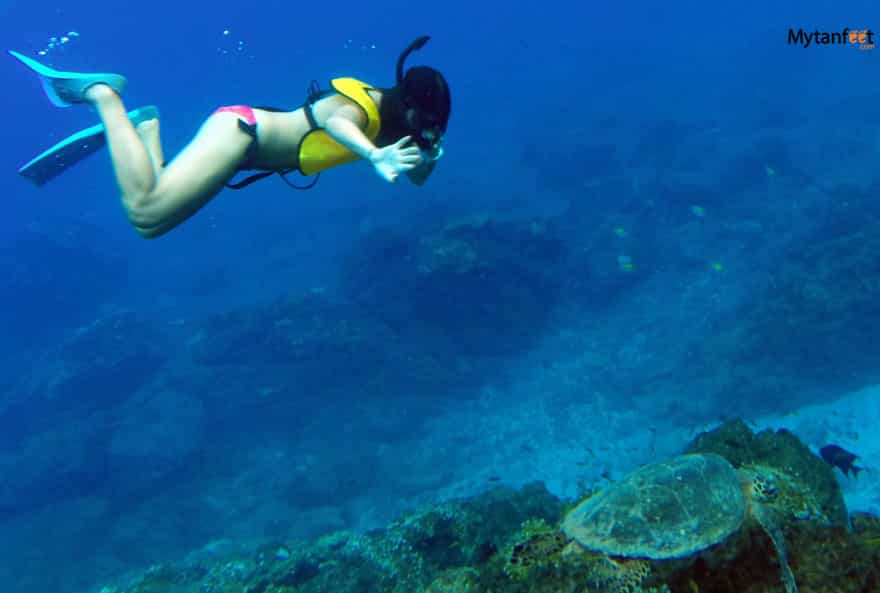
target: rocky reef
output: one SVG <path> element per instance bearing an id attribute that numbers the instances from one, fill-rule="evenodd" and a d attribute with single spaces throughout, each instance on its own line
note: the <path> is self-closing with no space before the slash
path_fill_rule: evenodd
<path id="1" fill-rule="evenodd" d="M 764 521 L 746 522 L 739 532 L 694 553 L 671 559 L 613 556 L 577 546 L 560 528 L 574 501 L 560 501 L 537 482 L 517 490 L 495 488 L 479 496 L 435 505 L 404 515 L 385 528 L 368 533 L 338 532 L 308 542 L 266 541 L 225 553 L 219 544 L 202 550 L 179 563 L 154 566 L 122 583 L 104 586 L 103 593 L 375 593 L 443 593 L 538 592 L 605 593 L 678 592 L 749 593 L 787 591 L 842 593 L 874 591 L 880 586 L 880 518 L 862 514 L 849 517 L 830 467 L 786 431 L 754 433 L 742 421 L 730 421 L 715 430 L 698 435 L 684 450 L 688 458 L 719 455 L 740 472 L 760 472 L 761 482 L 746 481 L 746 487 L 774 510 L 772 529 Z"/>
<path id="2" fill-rule="evenodd" d="M 543 221 L 529 224 L 500 222 L 490 218 L 455 222 L 407 234 L 379 230 L 366 238 L 346 264 L 345 294 L 352 302 L 376 315 L 396 331 L 435 350 L 462 356 L 495 356 L 520 351 L 541 335 L 561 294 L 568 254 L 565 244 L 556 230 Z"/>
<path id="3" fill-rule="evenodd" d="M 851 389 L 878 381 L 878 373 L 873 354 L 876 336 L 880 328 L 875 312 L 880 286 L 877 281 L 880 220 L 873 205 L 876 188 L 861 189 L 844 184 L 827 189 L 827 194 L 821 194 L 814 188 L 806 192 L 804 216 L 809 216 L 810 225 L 797 236 L 785 240 L 774 238 L 777 243 L 767 254 L 768 264 L 751 274 L 757 283 L 752 295 L 738 303 L 727 315 L 718 316 L 711 325 L 692 345 L 691 364 L 695 374 L 707 378 L 706 385 L 725 397 L 741 393 L 760 394 L 767 403 L 808 399 L 831 389 Z M 818 202 L 815 195 L 827 196 Z"/>
<path id="4" fill-rule="evenodd" d="M 365 237 L 348 256 L 340 290 L 314 290 L 245 310 L 192 319 L 151 319 L 122 310 L 92 319 L 25 362 L 6 361 L 11 370 L 0 379 L 1 467 L 10 479 L 0 493 L 0 517 L 21 517 L 80 496 L 82 508 L 100 519 L 82 521 L 70 541 L 89 541 L 139 565 L 158 547 L 174 554 L 217 536 L 217 525 L 255 526 L 253 532 L 276 536 L 312 524 L 312 533 L 358 525 L 368 501 L 424 497 L 452 479 L 424 458 L 400 456 L 430 420 L 478 394 L 487 384 L 507 395 L 517 367 L 536 368 L 535 385 L 571 404 L 596 393 L 641 410 L 641 398 L 669 397 L 664 413 L 678 425 L 715 418 L 721 399 L 730 414 L 789 408 L 803 402 L 809 389 L 846 377 L 857 384 L 870 378 L 870 340 L 877 330 L 873 317 L 876 220 L 859 194 L 827 208 L 807 241 L 791 241 L 771 282 L 734 290 L 732 263 L 714 268 L 696 247 L 710 241 L 721 224 L 699 207 L 684 213 L 692 193 L 680 188 L 683 197 L 665 209 L 674 228 L 652 228 L 656 206 L 634 206 L 600 218 L 588 207 L 580 216 L 597 218 L 591 227 L 546 219 L 515 223 L 493 218 L 434 220 L 412 229 L 379 229 Z M 759 574 L 777 572 L 761 582 L 770 590 L 780 586 L 774 555 L 784 540 L 787 560 L 802 590 L 844 566 L 833 554 L 855 558 L 855 582 L 869 583 L 878 529 L 873 517 L 853 518 L 851 530 L 833 476 L 790 433 L 754 434 L 741 422 L 697 439 L 686 452 L 722 455 L 734 468 L 774 482 L 782 507 L 808 492 L 778 529 L 743 529 L 735 541 L 753 541 L 757 552 L 740 557 Z M 465 547 L 405 581 L 344 547 L 349 578 L 405 590 L 527 590 L 540 574 L 581 573 L 559 529 L 562 511 L 523 515 L 483 540 L 451 544 Z M 271 561 L 279 572 L 294 570 L 296 577 L 264 576 L 266 590 L 306 590 L 326 576 L 337 550 L 330 548 L 292 570 L 283 558 Z M 703 573 L 660 570 L 651 562 L 644 586 L 688 590 L 681 575 L 720 590 L 749 590 L 735 578 L 723 586 L 710 580 L 718 571 L 698 556 Z M 596 557 L 595 575 L 569 577 L 598 591 L 612 581 L 646 573 L 644 560 Z M 180 523 L 156 527 L 143 511 L 134 528 L 108 538 L 116 520 L 137 507 L 158 508 L 181 509 Z M 186 569 L 162 568 L 150 578 L 202 583 L 199 570 L 220 582 L 224 573 L 210 562 Z M 213 510 L 228 514 L 217 520 L 193 493 L 214 478 L 227 486 Z M 661 270 L 690 273 L 686 299 L 670 292 Z M 468 500 L 445 507 L 457 525 L 477 519 L 463 510 L 495 499 Z M 362 546 L 383 547 L 388 531 L 346 537 Z M 318 545 L 281 542 L 297 563 Z M 731 229 L 732 242 L 745 242 L 751 226 Z M 563 506 L 544 493 L 542 505 Z M 431 543 L 414 548 L 436 554 Z M 241 579 L 242 592 L 257 581 Z M 441 443 L 458 452 L 460 443 Z M 535 495 L 505 492 L 510 498 Z M 69 517 L 92 516 L 76 510 Z M 247 554 L 233 561 L 253 562 Z"/>

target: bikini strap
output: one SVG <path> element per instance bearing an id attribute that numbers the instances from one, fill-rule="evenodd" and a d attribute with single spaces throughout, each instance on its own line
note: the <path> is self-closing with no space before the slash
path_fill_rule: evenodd
<path id="1" fill-rule="evenodd" d="M 244 170 L 251 169 L 258 149 L 256 123 L 251 124 L 239 118 L 238 123 L 239 129 L 249 136 L 251 141 L 247 148 L 243 162 L 240 166 L 239 170 Z M 251 176 L 238 183 L 232 184 L 226 182 L 225 186 L 231 189 L 240 189 L 274 173 L 274 171 L 259 173 Z"/>
<path id="2" fill-rule="evenodd" d="M 313 79 L 310 83 L 307 89 L 306 100 L 303 106 L 304 113 L 309 123 L 311 129 L 315 129 L 319 128 L 317 121 L 314 115 L 313 106 L 319 100 L 334 93 L 334 91 L 321 89 L 318 81 Z"/>
<path id="3" fill-rule="evenodd" d="M 239 128 L 246 134 L 252 138 L 245 154 L 245 159 L 242 168 L 249 169 L 254 161 L 258 150 L 257 127 L 256 122 L 252 123 L 249 123 L 239 118 L 238 123 Z"/>

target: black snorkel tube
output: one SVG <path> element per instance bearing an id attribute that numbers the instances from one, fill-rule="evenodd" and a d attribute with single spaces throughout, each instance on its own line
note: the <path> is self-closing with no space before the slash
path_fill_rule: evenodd
<path id="1" fill-rule="evenodd" d="M 414 143 L 433 161 L 443 154 L 440 145 L 440 137 L 442 133 L 430 128 L 423 128 L 426 122 L 419 106 L 408 96 L 407 87 L 412 84 L 408 79 L 415 71 L 419 72 L 416 76 L 425 76 L 424 71 L 435 71 L 426 67 L 415 67 L 409 72 L 404 73 L 405 63 L 411 53 L 422 48 L 430 40 L 430 36 L 423 35 L 411 42 L 399 55 L 396 65 L 396 86 L 393 98 L 389 97 L 389 104 L 395 104 L 399 123 L 412 138 Z M 402 115 L 408 112 L 414 112 L 411 116 Z"/>
<path id="2" fill-rule="evenodd" d="M 396 68 L 396 83 L 398 86 L 402 84 L 404 77 L 404 65 L 407 58 L 412 52 L 420 49 L 429 41 L 430 36 L 425 35 L 417 38 L 406 47 L 400 55 L 397 61 Z"/>

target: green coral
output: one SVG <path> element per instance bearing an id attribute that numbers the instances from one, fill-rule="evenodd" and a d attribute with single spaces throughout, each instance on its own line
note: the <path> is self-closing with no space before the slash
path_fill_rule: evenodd
<path id="1" fill-rule="evenodd" d="M 642 584 L 651 575 L 651 568 L 648 561 L 633 559 L 614 559 L 606 556 L 594 554 L 586 554 L 582 561 L 587 568 L 587 581 L 590 591 L 594 593 L 638 593 L 643 591 Z"/>
<path id="2" fill-rule="evenodd" d="M 515 580 L 523 580 L 528 579 L 535 568 L 557 567 L 562 557 L 562 553 L 567 543 L 567 538 L 558 529 L 551 527 L 544 521 L 540 519 L 530 519 L 523 523 L 520 536 L 507 547 L 506 555 L 508 559 L 504 569 L 506 574 Z"/>
<path id="3" fill-rule="evenodd" d="M 131 589 L 129 593 L 173 593 L 187 591 L 191 583 L 195 581 L 198 575 L 194 571 L 183 569 L 167 564 L 160 564 L 152 566 L 146 570 L 139 582 Z M 110 589 L 105 587 L 109 592 Z"/>
<path id="4" fill-rule="evenodd" d="M 586 584 L 588 593 L 642 593 L 656 589 L 642 590 L 642 584 L 651 576 L 651 566 L 647 561 L 636 559 L 617 559 L 585 550 L 568 540 L 558 527 L 549 525 L 543 520 L 530 519 L 523 523 L 520 533 L 507 548 L 507 561 L 504 567 L 504 573 L 513 584 L 523 587 L 526 592 L 551 591 L 561 583 Z M 509 584 L 504 590 L 512 590 Z"/>
<path id="5" fill-rule="evenodd" d="M 477 593 L 480 591 L 479 578 L 479 572 L 473 568 L 467 567 L 450 569 L 440 574 L 424 591 L 424 593 Z"/>

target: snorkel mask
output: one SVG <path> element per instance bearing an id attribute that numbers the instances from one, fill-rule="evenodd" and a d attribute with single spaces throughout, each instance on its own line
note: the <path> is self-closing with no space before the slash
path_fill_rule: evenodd
<path id="1" fill-rule="evenodd" d="M 399 107 L 401 123 L 416 144 L 432 159 L 439 158 L 442 154 L 441 142 L 447 126 L 451 108 L 451 99 L 448 84 L 440 72 L 427 66 L 418 66 L 409 68 L 404 75 L 404 64 L 410 53 L 423 47 L 431 37 L 421 36 L 412 42 L 399 56 L 396 66 L 396 79 L 400 103 Z"/>

